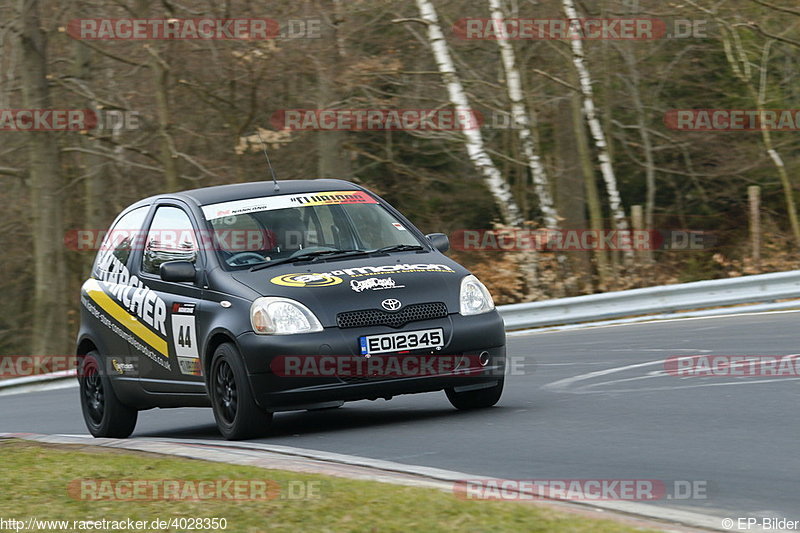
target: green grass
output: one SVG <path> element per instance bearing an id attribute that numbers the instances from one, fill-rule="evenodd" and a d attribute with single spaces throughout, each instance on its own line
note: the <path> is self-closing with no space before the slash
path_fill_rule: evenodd
<path id="1" fill-rule="evenodd" d="M 601 521 L 528 504 L 482 501 L 462 501 L 449 493 L 436 490 L 248 467 L 99 448 L 60 447 L 10 440 L 0 441 L 0 487 L 0 518 L 25 520 L 30 517 L 46 520 L 148 520 L 181 517 L 226 518 L 228 532 L 292 531 L 417 532 L 455 531 L 464 532 L 619 532 L 640 530 L 611 521 Z M 319 498 L 298 500 L 275 499 L 267 501 L 87 501 L 70 497 L 67 491 L 68 484 L 75 479 L 166 479 L 211 480 L 219 479 L 272 480 L 285 489 L 290 483 L 317 482 Z M 146 529 L 146 531 L 179 531 L 175 529 Z"/>

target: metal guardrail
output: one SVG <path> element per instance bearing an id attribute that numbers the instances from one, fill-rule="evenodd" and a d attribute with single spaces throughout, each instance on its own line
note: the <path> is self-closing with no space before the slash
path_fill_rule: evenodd
<path id="1" fill-rule="evenodd" d="M 650 314 L 773 301 L 780 299 L 800 298 L 800 270 L 793 271 L 652 287 L 527 303 L 498 306 L 498 310 L 505 321 L 506 330 L 551 326 Z"/>
<path id="2" fill-rule="evenodd" d="M 610 319 L 752 303 L 769 302 L 781 299 L 800 298 L 800 270 L 785 272 L 644 288 L 520 304 L 504 305 L 497 308 L 504 320 L 507 331 L 539 327 L 573 324 Z M 74 374 L 59 373 L 0 381 L 0 389 L 63 379 L 74 379 Z"/>

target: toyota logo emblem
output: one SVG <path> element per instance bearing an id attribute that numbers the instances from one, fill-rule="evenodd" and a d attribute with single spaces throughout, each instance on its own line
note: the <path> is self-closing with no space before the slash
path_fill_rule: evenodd
<path id="1" fill-rule="evenodd" d="M 400 301 L 396 299 L 386 299 L 381 302 L 382 307 L 388 311 L 395 311 L 399 309 L 403 305 Z"/>

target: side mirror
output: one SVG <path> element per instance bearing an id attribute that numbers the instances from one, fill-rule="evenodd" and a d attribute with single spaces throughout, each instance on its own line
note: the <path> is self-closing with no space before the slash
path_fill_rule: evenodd
<path id="1" fill-rule="evenodd" d="M 449 239 L 447 235 L 442 233 L 434 233 L 426 235 L 428 239 L 437 250 L 443 253 L 447 252 L 450 247 Z"/>
<path id="2" fill-rule="evenodd" d="M 195 266 L 192 262 L 179 260 L 161 263 L 159 272 L 161 279 L 170 282 L 195 282 L 197 272 Z"/>

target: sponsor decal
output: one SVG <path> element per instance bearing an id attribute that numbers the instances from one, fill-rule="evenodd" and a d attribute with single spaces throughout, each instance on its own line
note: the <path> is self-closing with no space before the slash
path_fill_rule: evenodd
<path id="1" fill-rule="evenodd" d="M 112 368 L 119 374 L 124 374 L 127 372 L 135 372 L 135 366 L 131 363 L 126 363 L 120 362 L 116 359 L 112 359 L 111 364 Z"/>
<path id="2" fill-rule="evenodd" d="M 172 307 L 172 312 L 179 314 L 194 314 L 196 304 L 192 303 L 183 303 L 175 302 Z"/>
<path id="3" fill-rule="evenodd" d="M 199 358 L 195 359 L 187 358 L 178 358 L 179 367 L 182 374 L 186 375 L 201 376 L 202 374 L 200 362 Z"/>
<path id="4" fill-rule="evenodd" d="M 346 276 L 351 278 L 393 273 L 437 272 L 456 273 L 451 267 L 443 264 L 407 264 L 401 264 L 357 267 L 344 269 L 323 273 L 300 273 L 277 276 L 269 280 L 274 284 L 292 287 L 323 287 L 337 285 L 342 282 L 341 276 Z"/>
<path id="5" fill-rule="evenodd" d="M 270 280 L 272 284 L 291 287 L 323 287 L 336 285 L 342 282 L 341 278 L 325 273 L 321 274 L 313 273 L 306 273 L 304 274 L 288 274 L 274 277 Z"/>
<path id="6" fill-rule="evenodd" d="M 167 370 L 171 369 L 170 363 L 166 358 L 168 354 L 165 341 L 163 347 L 163 352 L 155 353 L 148 344 L 140 342 L 140 338 L 120 327 L 97 308 L 93 304 L 89 297 L 82 295 L 81 300 L 82 305 L 102 324 L 124 340 L 136 350 L 155 362 Z M 97 290 L 107 298 L 110 303 L 115 303 L 98 288 Z M 123 309 L 119 307 L 119 312 L 124 313 Z M 104 298 L 98 294 L 97 296 L 102 300 Z M 94 280 L 88 280 L 93 282 Z"/>
<path id="7" fill-rule="evenodd" d="M 169 358 L 166 329 L 167 307 L 165 302 L 153 291 L 135 276 L 131 275 L 127 267 L 109 251 L 100 256 L 94 272 L 95 277 L 86 281 L 82 288 L 86 296 L 81 298 L 83 305 L 100 321 L 136 349 L 162 366 L 169 369 L 169 364 L 162 360 Z M 118 322 L 122 328 L 109 320 L 109 316 Z"/>
<path id="8" fill-rule="evenodd" d="M 132 276 L 126 266 L 119 261 L 112 253 L 107 252 L 98 261 L 97 272 L 100 276 L 98 284 L 107 295 L 113 297 L 115 303 L 121 303 L 129 313 L 135 315 L 154 330 L 164 337 L 166 336 L 166 304 L 157 294 L 146 286 L 136 276 Z M 90 297 L 94 298 L 90 293 Z"/>
<path id="9" fill-rule="evenodd" d="M 368 276 L 377 274 L 396 273 L 431 272 L 440 272 L 455 273 L 455 270 L 448 266 L 443 264 L 407 264 L 403 264 L 372 266 L 358 267 L 331 271 L 330 274 L 338 276 L 344 275 L 352 277 Z"/>
<path id="10" fill-rule="evenodd" d="M 297 207 L 303 207 L 323 205 L 362 204 L 378 204 L 377 200 L 363 191 L 332 191 L 328 192 L 320 192 L 247 199 L 208 205 L 201 208 L 207 220 L 212 220 L 223 217 L 228 217 L 256 212 L 275 210 Z"/>
<path id="11" fill-rule="evenodd" d="M 366 290 L 370 290 L 372 291 L 399 288 L 404 288 L 406 285 L 398 285 L 393 278 L 389 277 L 385 278 L 371 278 L 363 280 L 351 280 L 350 285 L 351 289 L 356 292 L 362 292 Z"/>

